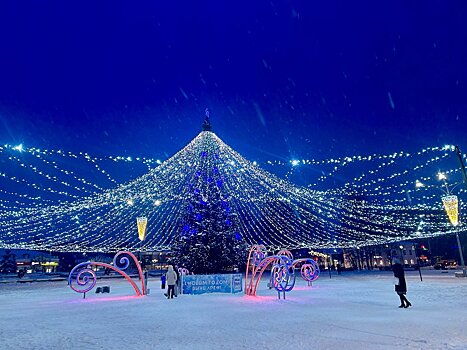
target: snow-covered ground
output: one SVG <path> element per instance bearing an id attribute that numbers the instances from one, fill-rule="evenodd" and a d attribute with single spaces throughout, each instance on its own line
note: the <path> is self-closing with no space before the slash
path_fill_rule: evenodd
<path id="1" fill-rule="evenodd" d="M 111 294 L 89 293 L 85 300 L 67 286 L 66 282 L 46 282 L 27 284 L 0 284 L 0 349 L 243 349 L 332 349 L 341 346 L 350 349 L 467 349 L 467 279 L 455 278 L 453 272 L 425 271 L 423 283 L 416 272 L 406 272 L 409 291 L 407 296 L 414 306 L 408 309 L 398 309 L 399 301 L 393 289 L 393 278 L 390 272 L 344 273 L 340 276 L 333 275 L 332 280 L 325 272 L 310 289 L 301 279 L 293 291 L 287 294 L 287 300 L 278 300 L 274 290 L 268 290 L 265 281 L 259 288 L 259 297 L 219 294 L 192 296 L 180 296 L 170 301 L 163 297 L 159 279 L 150 279 L 151 294 L 143 298 L 132 297 L 133 289 L 123 280 L 98 281 L 98 285 L 111 285 Z"/>

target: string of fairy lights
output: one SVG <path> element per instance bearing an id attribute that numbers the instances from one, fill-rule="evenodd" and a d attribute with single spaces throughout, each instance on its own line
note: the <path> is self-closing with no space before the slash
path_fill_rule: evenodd
<path id="1" fill-rule="evenodd" d="M 94 156 L 84 152 L 73 152 L 6 145 L 0 147 L 0 247 L 63 251 L 97 251 L 106 252 L 124 249 L 140 249 L 135 218 L 143 216 L 148 218 L 147 234 L 142 250 L 169 250 L 185 215 L 184 210 L 191 186 L 198 186 L 203 200 L 209 200 L 210 194 L 198 180 L 197 173 L 208 167 L 217 167 L 211 180 L 219 184 L 218 189 L 238 218 L 238 231 L 249 244 L 265 244 L 270 249 L 357 247 L 446 234 L 465 230 L 463 225 L 451 226 L 443 209 L 436 174 L 440 172 L 447 178 L 458 179 L 461 175 L 453 156 L 455 146 L 431 147 L 415 152 L 398 152 L 386 155 L 349 156 L 324 160 L 305 159 L 285 161 L 267 161 L 261 166 L 244 158 L 210 131 L 203 131 L 184 148 L 168 159 L 164 160 L 140 157 L 108 156 Z M 306 187 L 292 184 L 295 170 L 306 171 L 307 167 L 324 169 Z M 262 168 L 286 168 L 285 178 L 279 178 Z M 123 166 L 129 174 L 139 173 L 135 179 L 118 179 Z M 465 194 L 465 188 L 458 186 L 455 191 L 461 199 Z M 465 203 L 460 200 L 459 209 L 461 213 L 466 209 Z M 346 182 L 335 182 L 338 177 L 353 179 Z"/>

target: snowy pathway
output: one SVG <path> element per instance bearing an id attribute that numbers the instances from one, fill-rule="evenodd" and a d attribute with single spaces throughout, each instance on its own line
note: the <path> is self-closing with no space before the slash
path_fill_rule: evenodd
<path id="1" fill-rule="evenodd" d="M 259 288 L 260 297 L 247 297 L 242 294 L 232 295 L 221 294 L 194 296 L 183 296 L 170 300 L 164 299 L 158 280 L 150 280 L 151 295 L 141 298 L 131 297 L 133 290 L 122 280 L 98 281 L 98 285 L 111 284 L 112 294 L 98 295 L 90 292 L 86 301 L 63 282 L 24 284 L 0 284 L 0 349 L 187 349 L 322 349 L 343 346 L 348 349 L 467 349 L 467 279 L 454 278 L 453 272 L 428 271 L 424 273 L 424 279 L 421 283 L 417 272 L 407 272 L 408 296 L 414 307 L 409 309 L 398 309 L 399 299 L 393 290 L 391 272 L 344 273 L 331 279 L 324 273 L 311 289 L 298 279 L 298 286 L 287 296 L 287 300 L 278 300 L 274 292 L 267 289 L 265 281 Z"/>

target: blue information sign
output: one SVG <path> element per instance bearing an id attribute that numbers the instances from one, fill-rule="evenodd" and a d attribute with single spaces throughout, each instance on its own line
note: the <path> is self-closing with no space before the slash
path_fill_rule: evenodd
<path id="1" fill-rule="evenodd" d="M 183 294 L 193 294 L 216 293 L 236 293 L 242 291 L 242 274 L 218 274 L 214 275 L 186 275 L 182 276 L 182 288 Z"/>

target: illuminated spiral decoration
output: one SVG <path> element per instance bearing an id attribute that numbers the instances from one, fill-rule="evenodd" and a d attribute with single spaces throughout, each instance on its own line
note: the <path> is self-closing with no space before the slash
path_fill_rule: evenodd
<path id="1" fill-rule="evenodd" d="M 68 284 L 75 292 L 82 293 L 86 293 L 93 289 L 96 284 L 97 280 L 96 274 L 94 272 L 90 267 L 91 266 L 101 267 L 112 270 L 124 277 L 132 286 L 137 296 L 142 296 L 146 294 L 146 288 L 143 274 L 141 266 L 134 254 L 127 251 L 123 251 L 116 254 L 113 260 L 113 265 L 108 264 L 106 263 L 90 261 L 81 263 L 75 266 L 70 273 L 68 279 Z M 141 282 L 141 291 L 139 288 L 127 273 L 122 270 L 128 268 L 130 261 L 129 257 L 134 261 L 138 271 L 139 279 Z M 75 274 L 76 283 L 77 287 L 73 285 L 73 278 Z"/>
<path id="2" fill-rule="evenodd" d="M 301 268 L 301 275 L 303 279 L 309 282 L 313 282 L 314 281 L 318 278 L 319 274 L 319 269 L 318 272 L 312 264 L 303 264 Z"/>
<path id="3" fill-rule="evenodd" d="M 184 268 L 178 268 L 178 270 L 179 274 L 183 276 L 183 275 L 187 275 L 189 274 L 189 270 L 188 269 L 183 267 Z"/>
<path id="4" fill-rule="evenodd" d="M 303 264 L 301 268 L 301 275 L 303 279 L 309 282 L 313 281 L 314 274 L 314 270 L 312 265 L 310 264 Z"/>
<path id="5" fill-rule="evenodd" d="M 318 279 L 320 272 L 319 267 L 313 259 L 298 259 L 293 262 L 294 268 L 297 264 L 302 263 L 302 265 L 300 271 L 302 278 L 308 282 L 312 282 Z"/>
<path id="6" fill-rule="evenodd" d="M 281 250 L 275 255 L 281 256 L 285 256 L 292 260 L 293 260 L 293 254 L 288 250 Z"/>
<path id="7" fill-rule="evenodd" d="M 261 262 L 267 255 L 267 252 L 262 250 L 257 250 L 259 251 L 254 252 L 253 259 L 253 264 L 256 266 L 258 266 Z"/>
<path id="8" fill-rule="evenodd" d="M 92 262 L 85 262 L 77 265 L 73 268 L 69 275 L 68 283 L 72 289 L 76 292 L 81 293 L 85 293 L 93 289 L 97 281 L 96 274 L 88 267 Z M 73 280 L 72 275 L 77 272 L 76 279 L 76 286 L 73 285 Z"/>
<path id="9" fill-rule="evenodd" d="M 277 255 L 267 256 L 267 251 L 264 245 L 253 245 L 250 250 L 247 265 L 245 277 L 245 294 L 255 296 L 259 284 L 263 274 L 269 266 L 272 266 L 271 271 L 270 284 L 279 292 L 288 292 L 293 289 L 296 281 L 295 269 L 300 266 L 301 277 L 309 283 L 316 280 L 319 276 L 320 271 L 318 266 L 313 259 L 306 258 L 294 260 L 291 252 L 287 250 L 280 250 Z"/>
<path id="10" fill-rule="evenodd" d="M 124 270 L 128 268 L 130 262 L 128 257 L 123 255 L 126 254 L 127 256 L 127 252 L 119 252 L 114 256 L 113 261 L 113 265 L 119 269 L 122 270 Z"/>
<path id="11" fill-rule="evenodd" d="M 261 269 L 260 266 L 265 259 L 267 255 L 267 250 L 264 245 L 260 244 L 261 245 L 252 245 L 249 252 L 248 257 L 245 275 L 245 287 L 244 289 L 246 294 L 251 295 L 256 295 L 256 288 L 258 281 L 255 281 L 256 276 Z"/>
<path id="12" fill-rule="evenodd" d="M 292 260 L 286 256 L 278 256 L 279 263 L 274 265 L 271 270 L 272 281 L 275 288 L 278 292 L 288 292 L 292 290 L 295 284 L 295 270 L 293 266 Z"/>

